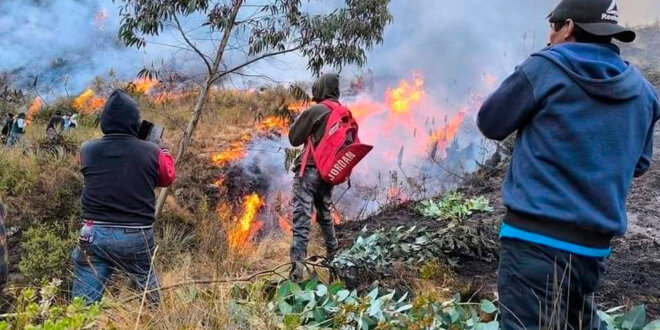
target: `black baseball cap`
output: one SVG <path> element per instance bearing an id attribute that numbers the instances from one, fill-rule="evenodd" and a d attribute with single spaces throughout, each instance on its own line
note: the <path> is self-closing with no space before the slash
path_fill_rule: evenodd
<path id="1" fill-rule="evenodd" d="M 632 30 L 619 26 L 619 13 L 617 0 L 562 0 L 559 4 L 548 17 L 550 22 L 562 22 L 571 19 L 579 27 L 589 33 L 597 36 L 608 37 L 612 37 L 620 41 L 629 43 L 635 40 L 637 34 Z"/>

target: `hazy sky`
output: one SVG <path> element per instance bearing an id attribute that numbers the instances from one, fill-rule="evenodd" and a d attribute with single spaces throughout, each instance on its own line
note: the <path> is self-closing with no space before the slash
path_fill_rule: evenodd
<path id="1" fill-rule="evenodd" d="M 547 42 L 547 24 L 545 17 L 555 4 L 555 0 L 471 0 L 449 1 L 427 0 L 393 0 L 390 6 L 395 21 L 386 30 L 384 44 L 376 47 L 370 52 L 368 66 L 385 79 L 397 80 L 407 76 L 414 70 L 420 71 L 428 77 L 429 86 L 450 90 L 458 97 L 459 91 L 469 89 L 472 81 L 486 74 L 503 77 L 531 52 L 540 48 Z M 144 66 L 165 61 L 186 72 L 200 71 L 199 61 L 188 53 L 153 43 L 145 50 L 125 48 L 116 38 L 119 21 L 116 4 L 109 0 L 69 0 L 47 1 L 23 0 L 2 0 L 0 6 L 0 70 L 13 73 L 17 80 L 27 82 L 36 74 L 61 92 L 65 75 L 69 77 L 69 89 L 74 93 L 86 87 L 96 75 L 105 75 L 113 68 L 122 78 L 130 79 Z M 305 61 L 296 56 L 290 56 L 279 60 L 263 63 L 252 68 L 252 73 L 267 74 L 279 81 L 286 81 L 310 78 Z M 653 22 L 660 17 L 660 0 L 619 0 L 623 18 L 629 25 Z M 180 37 L 172 33 L 164 33 L 162 37 L 149 39 L 160 43 L 179 43 Z M 342 1 L 311 1 L 317 7 L 331 6 Z M 101 23 L 96 19 L 100 14 L 105 17 Z M 58 70 L 50 70 L 56 62 Z M 347 71 L 357 71 L 348 67 Z"/>

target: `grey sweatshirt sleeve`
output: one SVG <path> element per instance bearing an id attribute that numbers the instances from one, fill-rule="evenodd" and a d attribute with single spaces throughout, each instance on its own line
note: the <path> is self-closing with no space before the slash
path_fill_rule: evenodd
<path id="1" fill-rule="evenodd" d="M 515 72 L 504 81 L 501 85 L 483 104 L 478 114 L 477 120 L 477 124 L 483 135 L 490 139 L 501 141 L 520 128 L 533 117 L 537 110 L 537 103 L 534 94 L 533 88 L 524 71 L 519 67 Z"/>
<path id="2" fill-rule="evenodd" d="M 289 140 L 292 146 L 296 147 L 304 144 L 309 136 L 315 133 L 321 124 L 325 116 L 329 111 L 324 105 L 314 105 L 302 113 L 292 125 L 289 132 Z"/>

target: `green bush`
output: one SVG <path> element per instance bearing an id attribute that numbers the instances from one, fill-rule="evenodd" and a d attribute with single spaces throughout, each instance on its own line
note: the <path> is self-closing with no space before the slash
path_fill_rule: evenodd
<path id="1" fill-rule="evenodd" d="M 19 263 L 19 269 L 22 275 L 24 275 L 28 282 L 36 283 L 46 278 L 64 278 L 68 276 L 68 270 L 70 266 L 68 259 L 75 244 L 76 236 L 73 232 L 67 237 L 63 238 L 57 234 L 55 230 L 45 225 L 29 228 L 23 235 L 21 245 L 24 251 L 21 261 Z"/>
<path id="2" fill-rule="evenodd" d="M 280 285 L 273 299 L 269 304 L 269 308 L 279 316 L 285 328 L 290 329 L 306 326 L 315 328 L 363 329 L 498 329 L 499 323 L 493 319 L 498 310 L 492 302 L 484 300 L 480 303 L 461 303 L 458 296 L 450 301 L 441 301 L 422 296 L 411 301 L 404 295 L 397 299 L 394 291 L 381 293 L 381 289 L 375 288 L 364 296 L 359 296 L 357 292 L 347 290 L 340 281 L 328 286 L 313 279 L 299 284 L 287 281 Z"/>
<path id="3" fill-rule="evenodd" d="M 86 306 L 81 298 L 76 298 L 69 304 L 64 304 L 57 301 L 58 288 L 62 282 L 58 280 L 53 280 L 39 289 L 39 294 L 34 288 L 28 288 L 21 291 L 13 290 L 12 294 L 16 301 L 11 312 L 0 316 L 0 330 L 19 329 L 38 329 L 53 330 L 76 329 L 89 329 L 95 326 L 96 321 L 101 311 L 101 305 L 97 304 Z"/>
<path id="4" fill-rule="evenodd" d="M 623 306 L 611 309 L 607 311 L 598 311 L 597 313 L 601 320 L 607 324 L 607 328 L 611 330 L 660 330 L 660 319 L 647 324 L 646 310 L 644 305 L 634 307 L 627 312 L 622 312 Z"/>
<path id="5" fill-rule="evenodd" d="M 417 208 L 418 212 L 425 217 L 443 220 L 449 220 L 453 222 L 460 222 L 474 213 L 479 212 L 492 212 L 493 210 L 489 202 L 485 197 L 481 196 L 470 199 L 465 199 L 461 193 L 457 192 L 451 192 L 444 195 L 440 201 L 435 201 L 432 199 L 426 201 L 422 201 Z"/>

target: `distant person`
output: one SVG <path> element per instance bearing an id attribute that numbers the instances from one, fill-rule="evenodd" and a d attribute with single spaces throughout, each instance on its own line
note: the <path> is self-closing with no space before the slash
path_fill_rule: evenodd
<path id="1" fill-rule="evenodd" d="M 52 143 L 56 141 L 58 136 L 64 131 L 65 125 L 65 120 L 63 116 L 61 111 L 57 110 L 54 114 L 49 120 L 46 127 L 46 136 L 48 141 Z"/>
<path id="2" fill-rule="evenodd" d="M 10 133 L 14 120 L 14 114 L 10 112 L 10 113 L 7 114 L 7 118 L 4 120 L 1 132 L 1 137 L 0 139 L 3 144 L 6 143 Z"/>
<path id="3" fill-rule="evenodd" d="M 78 125 L 78 114 L 72 114 L 70 115 L 70 119 L 69 128 L 71 129 L 76 128 Z"/>
<path id="4" fill-rule="evenodd" d="M 77 114 L 67 113 L 66 113 L 63 117 L 65 121 L 64 127 L 64 131 L 67 131 L 76 127 L 77 125 Z"/>
<path id="5" fill-rule="evenodd" d="M 626 199 L 633 177 L 644 175 L 652 160 L 654 126 L 660 115 L 660 104 L 655 90 L 636 68 L 621 58 L 619 48 L 611 42 L 613 38 L 623 42 L 633 42 L 636 33 L 618 25 L 619 13 L 616 0 L 563 0 L 550 14 L 550 46 L 532 56 L 519 66 L 485 102 L 478 115 L 478 126 L 486 137 L 500 141 L 517 131 L 517 137 L 509 170 L 503 185 L 503 201 L 508 209 L 500 231 L 500 257 L 498 275 L 498 290 L 503 329 L 544 328 L 595 329 L 601 327 L 593 294 L 606 271 L 606 258 L 610 255 L 612 238 L 625 234 L 627 226 Z"/>
<path id="6" fill-rule="evenodd" d="M 6 210 L 4 205 L 0 198 L 0 292 L 2 291 L 7 282 L 8 274 L 8 268 L 7 241 L 5 224 Z"/>
<path id="7" fill-rule="evenodd" d="M 120 89 L 110 95 L 101 114 L 100 124 L 104 137 L 83 143 L 80 153 L 80 164 L 84 179 L 81 203 L 84 223 L 80 243 L 74 250 L 72 256 L 75 266 L 75 275 L 72 292 L 73 297 L 82 297 L 88 302 L 100 301 L 113 271 L 120 271 L 133 279 L 139 290 L 149 290 L 147 297 L 154 304 L 160 301 L 157 276 L 153 270 L 151 259 L 155 248 L 153 227 L 155 207 L 154 188 L 169 186 L 175 179 L 174 160 L 165 146 L 137 139 L 140 115 L 137 103 Z"/>
<path id="8" fill-rule="evenodd" d="M 17 115 L 17 119 L 13 122 L 9 137 L 7 144 L 11 147 L 19 143 L 25 133 L 26 128 L 27 124 L 26 119 L 26 115 L 23 111 Z"/>
<path id="9" fill-rule="evenodd" d="M 338 243 L 335 233 L 334 223 L 331 215 L 332 199 L 332 186 L 324 182 L 315 166 L 313 157 L 308 157 L 303 177 L 299 177 L 298 173 L 300 170 L 303 154 L 295 160 L 293 169 L 296 174 L 294 179 L 292 204 L 293 208 L 293 240 L 291 244 L 290 255 L 293 266 L 290 276 L 293 281 L 302 281 L 309 239 L 310 225 L 313 208 L 316 208 L 316 221 L 319 225 L 325 242 L 327 260 L 332 260 L 338 249 Z M 315 144 L 319 142 L 323 136 L 325 131 L 330 109 L 323 104 L 316 104 L 302 113 L 292 126 L 289 133 L 290 143 L 294 146 L 299 146 L 305 143 L 311 135 Z M 335 74 L 324 74 L 313 85 L 312 90 L 314 102 L 320 103 L 325 100 L 331 100 L 338 101 L 340 95 L 339 86 L 339 76 Z"/>

